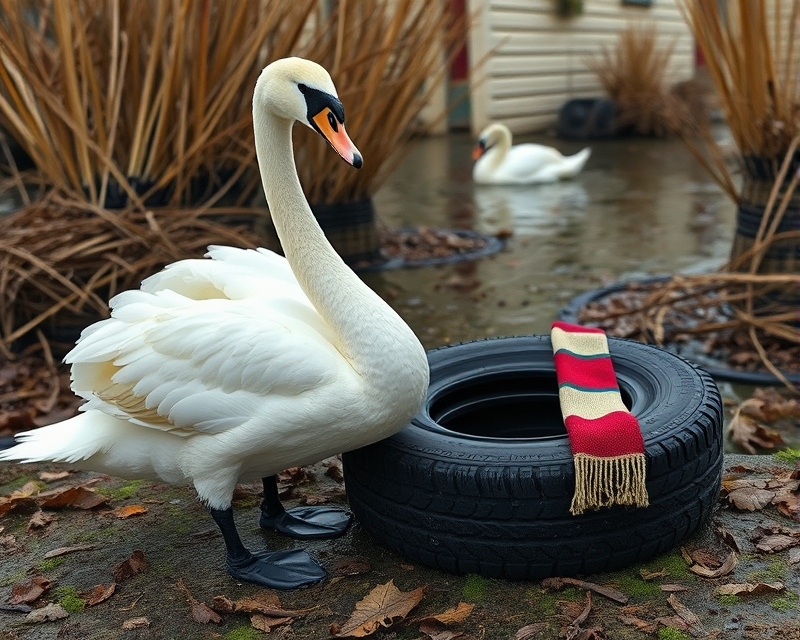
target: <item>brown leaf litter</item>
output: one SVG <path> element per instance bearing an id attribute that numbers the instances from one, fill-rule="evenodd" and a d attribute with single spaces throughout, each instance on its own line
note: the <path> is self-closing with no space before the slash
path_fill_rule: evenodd
<path id="1" fill-rule="evenodd" d="M 112 574 L 116 582 L 122 582 L 142 572 L 148 567 L 149 563 L 141 550 L 135 550 L 129 558 L 121 562 L 113 569 Z"/>
<path id="2" fill-rule="evenodd" d="M 405 619 L 409 612 L 423 599 L 424 587 L 419 587 L 413 591 L 405 592 L 400 591 L 394 584 L 393 579 L 389 582 L 375 587 L 371 592 L 355 605 L 355 609 L 348 621 L 343 626 L 333 625 L 330 630 L 333 637 L 364 637 L 373 633 L 382 627 L 387 628 Z"/>

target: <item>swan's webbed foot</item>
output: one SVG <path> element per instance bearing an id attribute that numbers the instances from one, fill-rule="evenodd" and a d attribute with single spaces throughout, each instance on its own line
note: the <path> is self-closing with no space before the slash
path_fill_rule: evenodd
<path id="1" fill-rule="evenodd" d="M 334 507 L 296 507 L 272 516 L 263 511 L 259 522 L 261 529 L 271 529 L 295 539 L 327 539 L 339 537 L 347 531 L 352 519 L 351 514 Z"/>
<path id="2" fill-rule="evenodd" d="M 258 584 L 270 588 L 284 590 L 289 590 L 311 585 L 324 579 L 327 575 L 326 571 L 305 551 L 301 549 L 295 549 L 253 554 L 248 552 L 247 556 L 233 557 L 229 554 L 226 559 L 226 564 L 229 574 L 240 580 Z"/>
<path id="3" fill-rule="evenodd" d="M 347 531 L 352 519 L 351 514 L 339 508 L 327 506 L 315 507 L 296 507 L 286 511 L 278 498 L 277 479 L 274 475 L 263 479 L 264 499 L 261 505 L 261 515 L 259 524 L 262 529 L 271 529 L 295 539 L 327 539 L 339 537 Z"/>
<path id="4" fill-rule="evenodd" d="M 229 507 L 223 510 L 209 509 L 210 514 L 220 528 L 226 548 L 226 564 L 229 574 L 238 579 L 276 589 L 294 589 L 318 582 L 327 576 L 325 571 L 304 549 L 286 550 L 253 554 L 243 545 L 234 522 L 233 510 Z"/>

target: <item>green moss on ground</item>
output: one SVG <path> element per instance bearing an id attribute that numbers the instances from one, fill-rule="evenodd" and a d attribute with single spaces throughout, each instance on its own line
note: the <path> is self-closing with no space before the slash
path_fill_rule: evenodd
<path id="1" fill-rule="evenodd" d="M 247 626 L 241 626 L 233 629 L 221 637 L 224 640 L 257 640 L 263 636 L 262 632 L 251 627 Z"/>
<path id="2" fill-rule="evenodd" d="M 485 598 L 488 580 L 482 576 L 475 574 L 469 574 L 466 578 L 462 591 L 463 598 L 466 602 L 478 604 L 482 602 Z"/>
<path id="3" fill-rule="evenodd" d="M 659 640 L 690 640 L 690 636 L 679 630 L 672 627 L 663 627 L 658 630 L 658 636 Z"/>
<path id="4" fill-rule="evenodd" d="M 46 559 L 40 562 L 36 567 L 43 573 L 49 571 L 51 571 L 61 565 L 65 560 L 63 556 L 61 557 L 57 557 Z"/>
<path id="5" fill-rule="evenodd" d="M 56 587 L 52 592 L 55 600 L 69 613 L 78 613 L 84 610 L 85 601 L 80 597 L 76 588 L 71 586 Z"/>
<path id="6" fill-rule="evenodd" d="M 799 608 L 800 604 L 800 599 L 796 593 L 787 589 L 780 597 L 770 601 L 770 606 L 777 611 L 786 612 Z"/>
<path id="7" fill-rule="evenodd" d="M 792 464 L 796 462 L 800 461 L 800 449 L 786 448 L 788 449 L 774 453 L 773 456 L 776 460 L 787 463 Z"/>
<path id="8" fill-rule="evenodd" d="M 114 500 L 124 500 L 134 497 L 145 482 L 145 480 L 132 480 L 126 482 L 121 486 L 113 489 L 109 488 L 104 488 L 100 491 Z"/>

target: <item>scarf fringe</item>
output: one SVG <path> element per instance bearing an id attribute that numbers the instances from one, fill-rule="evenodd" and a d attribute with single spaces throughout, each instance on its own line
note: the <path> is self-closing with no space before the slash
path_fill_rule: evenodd
<path id="1" fill-rule="evenodd" d="M 604 458 L 582 453 L 573 455 L 575 467 L 576 487 L 570 510 L 573 515 L 578 515 L 589 509 L 596 509 L 607 506 L 618 505 L 645 507 L 650 505 L 645 482 L 645 457 L 643 453 Z"/>

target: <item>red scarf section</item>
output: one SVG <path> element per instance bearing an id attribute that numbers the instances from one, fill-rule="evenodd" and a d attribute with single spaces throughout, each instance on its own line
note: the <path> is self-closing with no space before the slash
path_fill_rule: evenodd
<path id="1" fill-rule="evenodd" d="M 648 506 L 648 498 L 645 483 L 645 461 L 644 444 L 638 421 L 628 410 L 622 400 L 609 352 L 606 334 L 600 329 L 588 328 L 556 321 L 550 330 L 559 389 L 559 399 L 575 462 L 576 487 L 570 511 L 576 516 L 587 510 L 613 505 Z"/>

